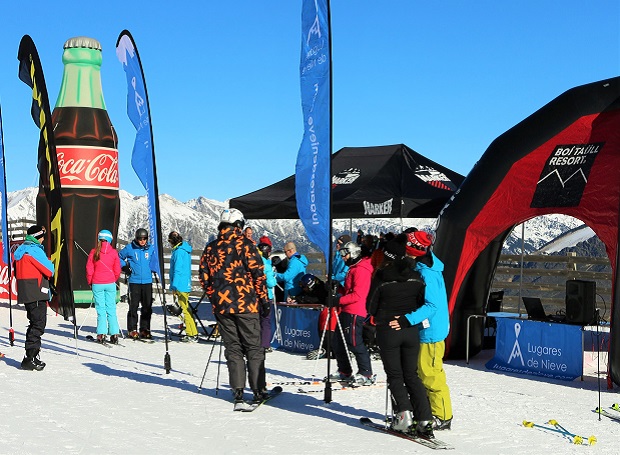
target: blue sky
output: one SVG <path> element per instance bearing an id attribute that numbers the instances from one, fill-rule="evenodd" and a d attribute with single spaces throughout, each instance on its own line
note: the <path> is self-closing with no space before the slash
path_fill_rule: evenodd
<path id="1" fill-rule="evenodd" d="M 261 188 L 293 173 L 298 149 L 303 134 L 299 82 L 301 0 L 145 2 L 139 8 L 123 0 L 80 4 L 34 1 L 28 5 L 41 5 L 40 13 L 20 2 L 0 2 L 0 101 L 2 108 L 8 191 L 38 185 L 36 162 L 38 132 L 29 115 L 31 90 L 17 78 L 17 49 L 22 36 L 29 33 L 38 48 L 53 108 L 62 78 L 62 46 L 67 38 L 83 35 L 99 39 L 103 48 L 102 84 L 108 111 L 119 136 L 120 186 L 134 195 L 145 194 L 129 163 L 135 132 L 125 112 L 126 78 L 113 48 L 122 29 L 131 31 L 141 55 L 150 102 L 160 191 L 183 201 L 200 196 L 223 201 Z M 346 146 L 368 146 L 404 143 L 425 156 L 465 175 L 495 138 L 569 88 L 620 75 L 620 4 L 617 0 L 499 1 L 333 0 L 332 4 L 333 82 L 333 151 Z"/>

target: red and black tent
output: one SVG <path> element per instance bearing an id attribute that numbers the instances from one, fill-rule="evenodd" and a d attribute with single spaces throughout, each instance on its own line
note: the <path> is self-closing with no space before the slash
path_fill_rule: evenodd
<path id="1" fill-rule="evenodd" d="M 403 144 L 369 147 L 345 147 L 332 155 L 332 192 L 333 218 L 347 219 L 380 218 L 434 218 L 464 179 L 461 175 L 421 155 Z M 240 209 L 247 219 L 298 219 L 295 196 L 295 175 L 259 190 L 230 200 L 230 207 Z"/>
<path id="2" fill-rule="evenodd" d="M 454 198 L 444 209 L 440 215 L 435 252 L 445 264 L 444 274 L 447 286 L 452 329 L 447 344 L 450 358 L 463 358 L 465 354 L 465 334 L 468 315 L 482 313 L 489 294 L 495 268 L 505 239 L 516 225 L 537 216 L 555 213 L 570 215 L 583 221 L 593 230 L 604 244 L 612 267 L 612 299 L 609 367 L 610 377 L 616 384 L 620 384 L 620 333 L 612 328 L 620 316 L 619 296 L 617 292 L 619 280 L 618 259 L 620 194 L 620 78 L 616 77 L 569 90 L 499 137 L 493 142 L 469 174 Z M 472 352 L 480 351 L 482 342 L 480 335 L 470 339 Z"/>

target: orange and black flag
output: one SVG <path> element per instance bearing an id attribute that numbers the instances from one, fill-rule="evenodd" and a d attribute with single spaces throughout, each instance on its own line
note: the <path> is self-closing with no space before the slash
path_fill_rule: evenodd
<path id="1" fill-rule="evenodd" d="M 40 60 L 35 46 L 30 36 L 24 35 L 20 43 L 18 52 L 19 68 L 18 78 L 32 88 L 32 100 L 31 114 L 34 121 L 40 130 L 37 165 L 40 179 L 40 186 L 44 191 L 49 206 L 50 218 L 50 226 L 46 226 L 51 234 L 46 243 L 46 249 L 55 268 L 55 274 L 50 281 L 55 289 L 50 306 L 54 311 L 75 324 L 75 309 L 73 293 L 71 284 L 69 262 L 62 211 L 62 199 L 58 167 L 48 96 Z"/>

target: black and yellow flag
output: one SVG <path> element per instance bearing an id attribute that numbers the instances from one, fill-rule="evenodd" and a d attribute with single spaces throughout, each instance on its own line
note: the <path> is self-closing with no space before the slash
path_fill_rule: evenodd
<path id="1" fill-rule="evenodd" d="M 48 95 L 41 65 L 37 50 L 30 36 L 24 35 L 20 43 L 18 54 L 19 66 L 19 79 L 32 88 L 32 96 L 33 100 L 31 110 L 32 118 L 40 130 L 37 165 L 39 172 L 40 181 L 39 185 L 44 191 L 49 206 L 50 218 L 50 226 L 46 226 L 51 235 L 47 240 L 45 247 L 54 265 L 55 273 L 52 282 L 56 290 L 49 306 L 56 312 L 75 324 L 75 308 L 70 276 L 70 272 L 63 217 L 62 200 L 56 150 L 54 139 Z"/>

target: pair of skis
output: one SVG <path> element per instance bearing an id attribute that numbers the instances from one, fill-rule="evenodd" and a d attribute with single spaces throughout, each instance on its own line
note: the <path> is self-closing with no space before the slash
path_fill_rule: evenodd
<path id="1" fill-rule="evenodd" d="M 235 403 L 233 410 L 241 412 L 252 412 L 259 408 L 262 405 L 266 403 L 272 399 L 278 396 L 283 390 L 281 386 L 276 386 L 267 393 L 263 399 L 263 400 L 257 403 L 244 401 L 239 403 Z"/>
<path id="2" fill-rule="evenodd" d="M 86 338 L 87 341 L 94 342 L 108 348 L 112 348 L 114 346 L 119 346 L 123 347 L 125 346 L 121 344 L 117 342 L 118 343 L 111 343 L 107 340 L 100 341 L 95 338 L 91 335 L 87 335 Z"/>
<path id="3" fill-rule="evenodd" d="M 615 403 L 610 406 L 610 410 L 616 411 L 614 413 L 610 412 L 605 409 L 597 407 L 593 412 L 597 413 L 598 414 L 609 418 L 616 421 L 620 421 L 620 404 L 616 403 Z"/>
<path id="4" fill-rule="evenodd" d="M 454 446 L 435 438 L 431 439 L 420 436 L 413 432 L 409 433 L 393 430 L 389 425 L 377 423 L 366 417 L 360 418 L 360 423 L 363 425 L 382 432 L 405 439 L 409 440 L 429 448 L 437 450 L 440 449 L 447 450 L 454 449 Z"/>
<path id="5" fill-rule="evenodd" d="M 598 439 L 594 435 L 587 437 L 578 435 L 569 431 L 561 425 L 555 420 L 551 419 L 546 424 L 542 425 L 529 421 L 523 421 L 523 426 L 527 428 L 537 428 L 545 431 L 558 433 L 568 439 L 573 443 L 579 445 L 594 445 Z"/>
<path id="6" fill-rule="evenodd" d="M 370 389 L 378 387 L 385 387 L 385 382 L 376 382 L 372 384 L 366 385 L 353 384 L 349 382 L 333 382 L 333 384 L 340 384 L 340 386 L 332 388 L 332 391 L 344 391 L 351 390 Z M 309 394 L 314 393 L 323 393 L 325 389 L 324 388 L 316 389 L 311 389 L 299 387 L 297 391 L 299 393 Z M 322 382 L 318 384 L 323 384 Z"/>

